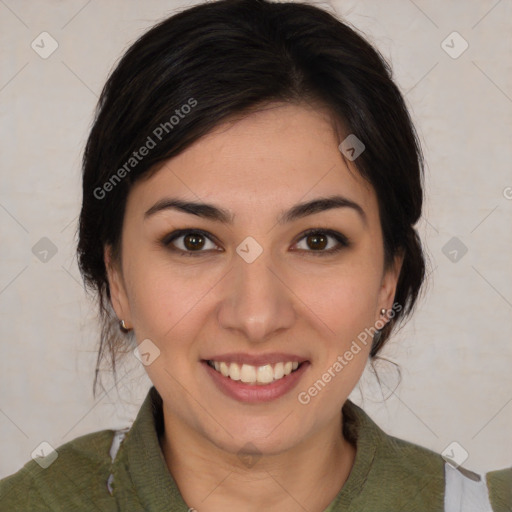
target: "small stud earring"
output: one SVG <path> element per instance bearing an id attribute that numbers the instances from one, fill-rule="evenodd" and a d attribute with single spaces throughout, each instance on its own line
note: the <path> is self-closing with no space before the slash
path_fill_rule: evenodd
<path id="1" fill-rule="evenodd" d="M 381 316 L 385 316 L 387 313 L 387 309 L 383 308 L 380 311 Z"/>
<path id="2" fill-rule="evenodd" d="M 124 333 L 127 333 L 131 331 L 131 328 L 128 328 L 125 323 L 124 320 L 122 320 L 119 322 L 119 326 L 120 330 Z"/>

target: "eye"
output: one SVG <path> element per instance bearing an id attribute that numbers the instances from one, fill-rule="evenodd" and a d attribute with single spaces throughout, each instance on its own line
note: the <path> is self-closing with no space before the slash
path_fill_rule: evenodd
<path id="1" fill-rule="evenodd" d="M 164 237 L 162 244 L 170 249 L 190 256 L 194 253 L 206 252 L 208 250 L 217 250 L 218 247 L 204 231 L 200 230 L 177 230 Z"/>
<path id="2" fill-rule="evenodd" d="M 296 244 L 299 250 L 311 253 L 316 256 L 319 255 L 333 254 L 350 245 L 347 237 L 340 233 L 332 230 L 312 229 L 303 234 L 300 239 L 300 243 Z M 302 247 L 298 246 L 302 243 Z"/>
<path id="3" fill-rule="evenodd" d="M 346 236 L 336 231 L 316 228 L 306 231 L 295 245 L 300 251 L 307 252 L 317 256 L 333 254 L 350 245 L 350 243 Z M 161 241 L 164 246 L 183 255 L 189 256 L 193 256 L 197 253 L 219 250 L 218 245 L 213 242 L 211 236 L 202 230 L 189 230 L 177 230 L 165 236 Z"/>

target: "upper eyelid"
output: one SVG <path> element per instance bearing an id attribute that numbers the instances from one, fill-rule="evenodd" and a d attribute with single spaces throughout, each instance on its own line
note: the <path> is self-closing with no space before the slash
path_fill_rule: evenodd
<path id="1" fill-rule="evenodd" d="M 166 235 L 162 238 L 162 242 L 166 245 L 170 245 L 173 241 L 177 239 L 185 236 L 191 233 L 196 233 L 201 235 L 207 238 L 212 242 L 218 245 L 216 237 L 209 233 L 203 230 L 199 229 L 178 229 Z M 197 252 L 203 252 L 201 251 L 194 251 Z"/>

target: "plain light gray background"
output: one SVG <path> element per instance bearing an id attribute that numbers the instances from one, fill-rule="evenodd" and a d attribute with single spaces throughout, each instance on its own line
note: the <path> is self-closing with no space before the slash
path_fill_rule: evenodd
<path id="1" fill-rule="evenodd" d="M 323 5 L 362 30 L 392 64 L 396 80 L 405 95 L 420 134 L 427 163 L 426 191 L 428 200 L 419 229 L 431 258 L 428 290 L 412 320 L 390 342 L 384 354 L 400 365 L 403 377 L 400 385 L 385 402 L 372 374 L 366 373 L 352 399 L 360 402 L 385 431 L 440 452 L 455 440 L 470 454 L 463 466 L 480 472 L 512 465 L 512 222 L 512 4 L 511 0 L 451 1 L 392 0 L 338 1 Z M 80 206 L 80 160 L 97 99 L 108 73 L 123 51 L 153 23 L 189 4 L 177 1 L 93 0 L 46 1 L 0 0 L 0 40 L 2 51 L 0 75 L 1 159 L 0 218 L 0 340 L 0 478 L 14 472 L 30 459 L 32 451 L 44 440 L 56 447 L 80 435 L 103 429 L 127 426 L 133 419 L 151 383 L 142 368 L 131 354 L 117 390 L 106 380 L 106 391 L 93 400 L 92 389 L 98 338 L 94 305 L 85 296 L 74 255 L 76 222 Z M 42 46 L 40 33 L 47 32 L 59 43 L 56 51 L 45 60 L 31 48 L 32 41 Z M 51 240 L 58 252 L 43 263 L 33 248 L 44 236 Z M 397 375 L 391 365 L 381 367 L 381 378 L 392 387 Z M 447 244 L 455 236 L 459 248 Z M 461 259 L 461 243 L 468 249 Z"/>

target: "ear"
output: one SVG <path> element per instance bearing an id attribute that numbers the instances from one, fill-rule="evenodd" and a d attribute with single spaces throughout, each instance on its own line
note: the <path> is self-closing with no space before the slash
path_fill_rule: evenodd
<path id="1" fill-rule="evenodd" d="M 376 317 L 381 318 L 380 310 L 383 308 L 390 310 L 393 305 L 398 281 L 404 258 L 404 254 L 401 250 L 394 258 L 393 262 L 384 272 L 379 293 L 379 297 L 377 305 Z"/>
<path id="2" fill-rule="evenodd" d="M 112 305 L 117 316 L 120 320 L 124 320 L 127 327 L 132 327 L 131 316 L 129 304 L 123 277 L 119 262 L 114 260 L 112 253 L 112 246 L 106 245 L 104 249 L 104 260 L 109 284 L 110 294 Z"/>

